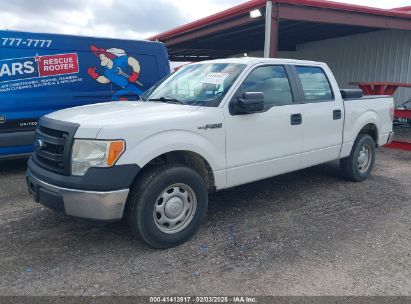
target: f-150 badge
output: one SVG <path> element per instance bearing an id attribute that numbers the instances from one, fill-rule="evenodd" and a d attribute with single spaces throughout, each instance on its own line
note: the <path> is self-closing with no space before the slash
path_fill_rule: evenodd
<path id="1" fill-rule="evenodd" d="M 199 126 L 198 129 L 202 129 L 204 130 L 211 129 L 222 128 L 222 123 L 218 123 L 214 124 L 207 124 L 203 126 Z"/>

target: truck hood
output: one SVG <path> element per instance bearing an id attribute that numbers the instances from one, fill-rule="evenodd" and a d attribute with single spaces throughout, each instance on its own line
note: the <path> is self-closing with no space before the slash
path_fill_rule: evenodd
<path id="1" fill-rule="evenodd" d="M 96 138 L 99 132 L 103 128 L 118 128 L 141 125 L 145 125 L 150 123 L 176 119 L 178 120 L 188 116 L 187 114 L 196 110 L 198 106 L 193 106 L 155 102 L 121 101 L 88 105 L 65 109 L 47 115 L 47 118 L 79 124 L 80 126 L 76 134 L 76 138 Z"/>
<path id="2" fill-rule="evenodd" d="M 141 122 L 147 120 L 160 119 L 163 117 L 171 117 L 184 115 L 193 111 L 199 107 L 157 102 L 117 101 L 114 102 L 95 104 L 76 107 L 57 111 L 47 115 L 50 119 L 60 120 L 80 124 L 81 127 L 102 127 L 112 125 L 124 124 L 126 122 L 130 122 L 137 121 Z"/>

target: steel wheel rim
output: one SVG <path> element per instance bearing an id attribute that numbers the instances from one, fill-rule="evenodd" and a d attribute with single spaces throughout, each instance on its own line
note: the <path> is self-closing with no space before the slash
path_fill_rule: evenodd
<path id="1" fill-rule="evenodd" d="M 358 169 L 361 173 L 365 173 L 369 168 L 371 163 L 372 156 L 371 151 L 371 149 L 369 145 L 365 145 L 361 148 L 357 161 Z"/>
<path id="2" fill-rule="evenodd" d="M 154 221 L 157 227 L 163 232 L 169 234 L 177 233 L 185 229 L 191 222 L 194 216 L 197 206 L 197 199 L 195 193 L 190 186 L 182 183 L 178 183 L 169 186 L 164 189 L 158 197 L 154 205 L 153 214 Z"/>

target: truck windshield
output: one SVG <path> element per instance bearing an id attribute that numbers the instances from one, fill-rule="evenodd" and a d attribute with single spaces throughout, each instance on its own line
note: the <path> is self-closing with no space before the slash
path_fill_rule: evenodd
<path id="1" fill-rule="evenodd" d="M 236 79 L 244 69 L 246 65 L 242 64 L 224 63 L 205 63 L 203 64 L 194 64 L 186 66 L 176 72 L 158 83 L 146 92 L 141 98 L 145 101 L 155 101 L 181 104 L 213 107 L 217 107 Z"/>

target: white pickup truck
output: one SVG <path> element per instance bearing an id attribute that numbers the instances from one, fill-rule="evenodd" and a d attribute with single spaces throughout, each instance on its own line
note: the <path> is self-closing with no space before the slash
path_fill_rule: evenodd
<path id="1" fill-rule="evenodd" d="M 207 209 L 209 191 L 221 190 L 327 162 L 340 159 L 342 175 L 353 181 L 362 181 L 369 176 L 374 164 L 376 148 L 392 141 L 393 99 L 387 96 L 362 97 L 361 90 L 340 90 L 328 66 L 324 63 L 283 59 L 241 58 L 209 61 L 187 65 L 149 89 L 142 97 L 141 101 L 118 102 L 90 105 L 58 111 L 41 118 L 36 132 L 35 151 L 28 164 L 27 181 L 29 190 L 37 202 L 71 216 L 97 220 L 114 221 L 126 217 L 133 232 L 150 245 L 157 248 L 173 247 L 188 240 L 198 229 Z"/>

